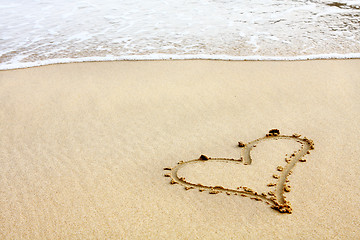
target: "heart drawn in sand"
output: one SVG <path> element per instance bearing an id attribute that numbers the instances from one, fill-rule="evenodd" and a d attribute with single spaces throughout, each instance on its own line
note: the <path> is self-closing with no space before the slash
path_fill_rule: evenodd
<path id="1" fill-rule="evenodd" d="M 305 137 L 303 139 L 299 134 L 294 134 L 290 136 L 284 135 L 280 135 L 280 131 L 272 128 L 266 136 L 247 143 L 238 142 L 238 145 L 241 149 L 241 155 L 240 159 L 219 158 L 213 158 L 202 155 L 197 159 L 186 161 L 180 161 L 174 168 L 167 167 L 163 169 L 170 172 L 163 175 L 166 177 L 170 177 L 171 179 L 170 183 L 183 185 L 186 190 L 197 188 L 200 192 L 207 191 L 211 194 L 217 194 L 223 192 L 229 195 L 239 195 L 245 197 L 249 197 L 254 200 L 258 201 L 262 201 L 269 205 L 274 209 L 282 213 L 291 213 L 292 209 L 290 203 L 285 198 L 284 193 L 290 191 L 290 187 L 288 177 L 292 172 L 292 168 L 299 162 L 306 162 L 303 157 L 315 148 L 313 141 Z M 234 189 L 221 186 L 210 186 L 197 183 L 193 183 L 179 176 L 179 170 L 194 163 L 206 163 L 211 161 L 222 162 L 228 162 L 242 163 L 245 165 L 251 165 L 252 161 L 251 154 L 250 154 L 252 150 L 258 143 L 271 140 L 277 140 L 279 139 L 286 139 L 295 141 L 301 144 L 301 148 L 292 153 L 290 157 L 285 157 L 285 165 L 275 167 L 275 172 L 272 177 L 276 183 L 270 183 L 266 185 L 271 189 L 266 193 L 258 193 L 249 187 L 243 186 Z"/>

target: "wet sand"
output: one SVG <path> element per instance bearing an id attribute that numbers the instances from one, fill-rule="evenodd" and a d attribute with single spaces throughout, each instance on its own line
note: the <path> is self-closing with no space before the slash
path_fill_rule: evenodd
<path id="1" fill-rule="evenodd" d="M 360 60 L 278 61 L 197 61 L 131 61 L 63 64 L 0 72 L 0 239 L 77 239 L 81 238 L 144 239 L 256 239 L 262 238 L 317 239 L 353 239 L 359 236 L 360 190 L 359 138 L 360 134 Z M 247 143 L 264 136 L 273 128 L 279 129 L 282 134 L 290 136 L 295 132 L 314 141 L 315 149 L 305 156 L 306 162 L 297 162 L 288 178 L 291 191 L 284 194 L 291 204 L 292 214 L 284 214 L 269 207 L 265 202 L 221 191 L 216 195 L 196 188 L 186 191 L 181 184 L 171 184 L 164 167 L 175 167 L 178 162 L 196 159 L 202 154 L 212 158 L 240 159 L 242 150 L 237 142 Z M 221 185 L 235 190 L 242 185 L 262 192 L 277 174 L 283 180 L 279 166 L 286 167 L 286 159 L 298 148 L 292 141 L 276 142 L 259 142 L 251 152 L 251 166 L 229 162 L 199 166 L 202 162 L 183 169 L 180 175 L 195 184 Z"/>

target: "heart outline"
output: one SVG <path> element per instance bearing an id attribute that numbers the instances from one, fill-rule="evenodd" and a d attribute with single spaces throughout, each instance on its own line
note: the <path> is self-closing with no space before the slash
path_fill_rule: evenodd
<path id="1" fill-rule="evenodd" d="M 292 213 L 292 208 L 290 202 L 286 200 L 285 192 L 289 191 L 290 186 L 285 183 L 289 182 L 288 177 L 291 173 L 297 162 L 306 162 L 303 158 L 305 155 L 310 154 L 310 150 L 314 150 L 314 142 L 306 137 L 302 138 L 300 134 L 286 135 L 280 135 L 280 131 L 276 129 L 272 129 L 264 136 L 245 144 L 240 142 L 239 143 L 239 147 L 241 147 L 240 159 L 226 158 L 209 158 L 202 154 L 199 159 L 195 159 L 187 161 L 180 161 L 176 166 L 171 168 L 167 167 L 163 169 L 171 172 L 168 174 L 164 174 L 165 177 L 170 177 L 171 179 L 170 184 L 179 184 L 184 186 L 186 190 L 196 188 L 200 191 L 209 191 L 210 194 L 215 194 L 224 192 L 228 195 L 234 194 L 250 198 L 257 201 L 262 201 L 281 213 Z M 267 140 L 276 140 L 279 139 L 293 139 L 301 144 L 301 148 L 293 153 L 290 157 L 285 157 L 286 167 L 278 166 L 277 169 L 280 175 L 273 174 L 273 177 L 278 180 L 276 184 L 271 183 L 266 186 L 271 187 L 275 187 L 275 192 L 269 191 L 266 195 L 265 193 L 259 194 L 248 187 L 243 186 L 236 189 L 231 189 L 220 186 L 205 186 L 201 184 L 195 184 L 187 181 L 183 178 L 178 176 L 178 171 L 183 167 L 189 164 L 198 162 L 211 161 L 241 162 L 245 165 L 250 165 L 252 161 L 250 152 L 258 143 Z"/>

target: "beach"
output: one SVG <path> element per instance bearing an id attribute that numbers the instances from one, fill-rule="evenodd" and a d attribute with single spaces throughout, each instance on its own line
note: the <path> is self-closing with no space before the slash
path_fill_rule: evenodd
<path id="1" fill-rule="evenodd" d="M 269 61 L 230 61 L 186 60 L 160 61 L 122 61 L 61 64 L 14 70 L 0 71 L 0 239 L 7 239 L 288 239 L 356 239 L 360 234 L 360 181 L 359 148 L 360 125 L 360 59 L 347 60 Z M 292 189 L 286 195 L 292 206 L 292 214 L 281 213 L 271 208 L 263 202 L 233 194 L 201 192 L 196 189 L 185 190 L 181 184 L 171 184 L 163 168 L 176 166 L 179 161 L 187 161 L 198 158 L 203 154 L 210 157 L 240 158 L 239 141 L 249 142 L 266 135 L 270 129 L 278 129 L 285 135 L 300 134 L 312 140 L 315 146 L 304 162 L 297 163 L 288 179 Z M 236 190 L 233 179 L 255 183 L 271 176 L 259 174 L 256 179 L 240 165 L 229 167 L 233 163 L 223 163 L 228 166 L 219 173 L 213 167 L 210 173 L 205 166 L 193 172 L 182 172 L 197 181 L 196 174 L 204 176 L 204 181 L 228 184 Z M 255 165 L 257 160 L 272 165 L 275 173 L 280 160 L 295 149 L 291 143 L 281 143 L 281 151 L 276 149 L 276 144 L 267 146 L 258 144 L 252 156 Z M 230 176 L 241 172 L 241 176 Z"/>

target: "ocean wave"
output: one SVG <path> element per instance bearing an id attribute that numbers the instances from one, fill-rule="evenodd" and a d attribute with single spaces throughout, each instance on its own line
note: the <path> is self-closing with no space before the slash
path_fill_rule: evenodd
<path id="1" fill-rule="evenodd" d="M 186 59 L 253 60 L 288 60 L 357 58 L 360 51 L 360 6 L 356 1 L 334 0 L 226 0 L 222 1 L 216 0 L 151 0 L 147 1 L 133 0 L 91 0 L 82 1 L 44 0 L 33 1 L 13 0 L 10 4 L 3 0 L 0 7 L 0 70 L 37 66 L 58 63 L 92 61 L 134 60 Z"/>

